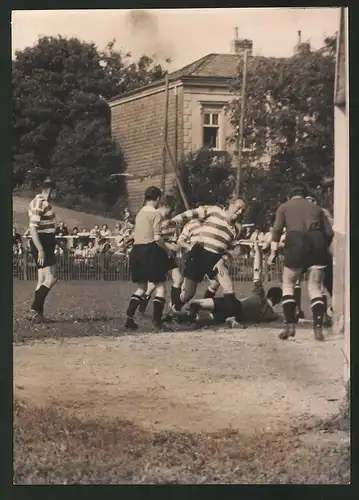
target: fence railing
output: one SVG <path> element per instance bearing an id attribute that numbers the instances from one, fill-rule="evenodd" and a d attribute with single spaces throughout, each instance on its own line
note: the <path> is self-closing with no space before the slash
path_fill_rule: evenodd
<path id="1" fill-rule="evenodd" d="M 130 271 L 128 258 L 124 255 L 108 254 L 99 254 L 92 257 L 81 257 L 68 253 L 61 255 L 57 255 L 57 276 L 59 280 L 95 280 L 118 281 L 126 281 L 130 280 Z M 21 280 L 37 280 L 36 262 L 29 251 L 24 251 L 23 255 L 14 255 L 13 260 L 13 278 Z M 234 258 L 230 267 L 231 276 L 234 281 L 251 281 L 253 277 L 253 257 L 239 256 Z M 279 256 L 274 266 L 269 270 L 264 259 L 263 263 L 263 279 L 266 281 L 281 281 L 283 264 L 281 256 Z"/>

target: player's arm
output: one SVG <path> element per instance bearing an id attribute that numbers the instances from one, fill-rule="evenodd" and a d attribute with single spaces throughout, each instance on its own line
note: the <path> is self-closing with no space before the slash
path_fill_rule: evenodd
<path id="1" fill-rule="evenodd" d="M 218 211 L 218 208 L 216 207 L 201 206 L 196 209 L 188 210 L 174 217 L 170 221 L 170 225 L 174 224 L 180 226 L 186 224 L 193 219 L 197 219 L 202 220 L 208 217 L 212 213 L 216 210 Z"/>
<path id="2" fill-rule="evenodd" d="M 40 258 L 40 254 L 44 252 L 40 239 L 38 231 L 40 220 L 43 215 L 44 211 L 44 205 L 43 200 L 39 199 L 35 199 L 30 205 L 29 214 L 29 226 L 30 234 L 31 238 L 39 253 Z"/>
<path id="3" fill-rule="evenodd" d="M 278 250 L 279 243 L 281 235 L 285 226 L 285 216 L 284 205 L 280 205 L 277 210 L 272 235 L 270 260 L 274 259 Z"/>
<path id="4" fill-rule="evenodd" d="M 188 250 L 190 246 L 190 242 L 191 240 L 189 231 L 185 227 L 181 233 L 177 241 L 177 244 L 181 249 Z"/>

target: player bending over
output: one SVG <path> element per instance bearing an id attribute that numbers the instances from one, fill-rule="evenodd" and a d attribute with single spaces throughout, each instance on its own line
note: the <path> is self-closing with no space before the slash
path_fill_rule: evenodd
<path id="1" fill-rule="evenodd" d="M 253 286 L 250 296 L 242 299 L 236 299 L 229 304 L 224 297 L 200 299 L 192 301 L 189 307 L 188 319 L 192 321 L 197 317 L 200 311 L 207 311 L 212 314 L 214 322 L 218 324 L 225 323 L 231 327 L 240 326 L 241 323 L 247 323 L 270 322 L 278 319 L 278 315 L 274 310 L 274 306 L 281 302 L 282 296 L 282 289 L 279 287 L 270 287 L 266 294 L 262 284 L 261 269 L 261 255 L 259 247 L 255 242 L 254 247 Z"/>
<path id="2" fill-rule="evenodd" d="M 188 253 L 194 245 L 200 243 L 201 232 L 202 226 L 202 221 L 198 219 L 193 219 L 185 225 L 178 239 L 177 243 L 179 247 L 183 250 Z M 209 284 L 204 294 L 204 298 L 213 298 L 218 290 L 220 286 L 218 281 L 214 276 L 214 279 L 209 279 L 207 275 L 209 282 Z"/>
<path id="3" fill-rule="evenodd" d="M 200 242 L 193 245 L 185 258 L 184 281 L 179 300 L 174 303 L 173 311 L 178 314 L 184 305 L 192 299 L 196 292 L 198 285 L 206 275 L 211 279 L 217 279 L 223 289 L 224 297 L 228 305 L 235 300 L 232 281 L 227 268 L 222 260 L 228 260 L 239 236 L 237 222 L 243 212 L 245 205 L 242 199 L 231 201 L 227 209 L 222 209 L 216 206 L 202 207 L 182 213 L 173 218 L 170 222 L 179 225 L 185 224 L 194 219 L 202 219 L 203 223 L 200 230 Z"/>
<path id="4" fill-rule="evenodd" d="M 50 203 L 56 194 L 56 185 L 49 177 L 43 184 L 42 192 L 35 197 L 31 202 L 29 208 L 29 225 L 31 238 L 30 243 L 30 250 L 35 260 L 38 273 L 38 280 L 35 292 L 34 300 L 31 307 L 32 321 L 39 321 L 43 320 L 45 299 L 50 291 L 57 282 L 56 275 L 56 263 L 55 248 L 56 244 L 55 231 L 55 214 Z"/>
<path id="5" fill-rule="evenodd" d="M 175 200 L 173 196 L 167 194 L 162 201 L 162 205 L 157 211 L 162 215 L 163 221 L 161 227 L 163 241 L 167 244 L 176 245 L 176 228 L 168 226 L 166 223 L 171 217 L 174 209 L 174 204 Z M 181 291 L 181 286 L 183 282 L 183 278 L 179 269 L 179 265 L 177 261 L 175 251 L 172 251 L 167 257 L 167 267 L 168 271 L 171 275 L 172 281 L 172 285 L 170 295 L 172 304 L 179 299 Z M 152 294 L 155 289 L 155 284 L 152 282 L 148 282 L 146 291 L 141 300 L 139 307 L 139 313 L 144 314 Z"/>
<path id="6" fill-rule="evenodd" d="M 138 285 L 137 289 L 130 299 L 126 314 L 125 328 L 136 330 L 138 327 L 134 320 L 134 316 L 143 296 L 146 292 L 148 282 L 152 282 L 155 285 L 153 305 L 153 325 L 155 329 L 161 328 L 163 311 L 165 304 L 165 283 L 168 270 L 168 256 L 172 249 L 170 245 L 165 243 L 162 237 L 162 216 L 158 209 L 161 197 L 161 190 L 156 187 L 150 187 L 145 192 L 145 198 L 144 205 L 136 216 L 134 232 L 134 242 L 129 261 L 132 281 Z"/>

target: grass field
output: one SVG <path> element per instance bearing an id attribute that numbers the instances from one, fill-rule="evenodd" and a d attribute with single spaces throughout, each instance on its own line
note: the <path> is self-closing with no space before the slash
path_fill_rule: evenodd
<path id="1" fill-rule="evenodd" d="M 342 337 L 328 331 L 325 343 L 314 342 L 309 325 L 299 325 L 296 341 L 281 342 L 277 337 L 281 324 L 253 326 L 244 329 L 228 330 L 224 328 L 150 333 L 150 314 L 142 320 L 139 334 L 127 335 L 123 329 L 123 314 L 133 286 L 123 282 L 60 282 L 49 296 L 47 312 L 52 321 L 42 325 L 30 325 L 25 318 L 35 282 L 14 282 L 14 483 L 19 484 L 35 484 L 234 483 L 348 483 L 350 479 L 350 450 L 348 417 L 338 413 L 343 392 L 343 376 Z M 246 295 L 249 284 L 239 284 L 238 295 Z"/>

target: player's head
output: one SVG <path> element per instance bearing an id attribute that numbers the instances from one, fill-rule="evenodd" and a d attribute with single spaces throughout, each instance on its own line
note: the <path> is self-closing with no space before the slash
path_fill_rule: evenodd
<path id="1" fill-rule="evenodd" d="M 243 200 L 241 199 L 235 199 L 231 200 L 228 206 L 227 213 L 228 217 L 231 222 L 235 222 L 239 220 L 239 219 L 243 213 L 245 208 L 245 204 Z"/>
<path id="2" fill-rule="evenodd" d="M 307 189 L 305 185 L 301 183 L 296 183 L 298 184 L 294 184 L 291 189 L 289 194 L 290 198 L 295 197 L 301 197 L 305 198 L 307 195 L 308 194 Z"/>
<path id="3" fill-rule="evenodd" d="M 42 188 L 42 194 L 48 199 L 54 199 L 56 196 L 56 184 L 51 178 L 47 177 L 43 183 Z"/>
<path id="4" fill-rule="evenodd" d="M 175 207 L 175 197 L 172 195 L 167 194 L 169 195 L 165 195 L 162 199 L 162 210 L 165 217 L 171 217 Z"/>
<path id="5" fill-rule="evenodd" d="M 162 193 L 161 189 L 157 187 L 153 186 L 147 188 L 144 195 L 144 200 L 145 204 L 151 204 L 155 206 L 155 208 L 158 208 L 160 204 Z"/>
<path id="6" fill-rule="evenodd" d="M 270 287 L 266 295 L 267 300 L 270 300 L 273 306 L 280 303 L 281 302 L 283 293 L 282 294 L 282 289 L 283 288 L 274 286 L 275 287 Z"/>

